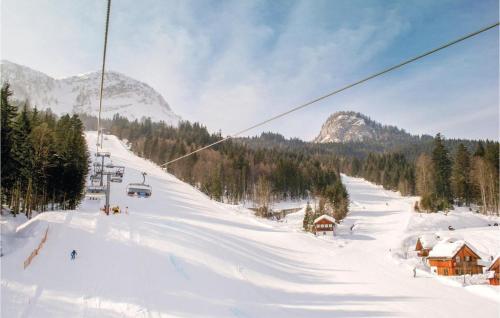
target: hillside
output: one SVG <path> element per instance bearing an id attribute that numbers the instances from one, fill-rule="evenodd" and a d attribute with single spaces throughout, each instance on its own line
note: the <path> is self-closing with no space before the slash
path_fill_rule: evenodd
<path id="1" fill-rule="evenodd" d="M 111 205 L 128 206 L 128 214 L 106 216 L 98 211 L 100 203 L 86 200 L 77 211 L 44 213 L 29 222 L 17 235 L 25 239 L 13 242 L 17 245 L 2 257 L 2 316 L 9 317 L 314 317 L 449 317 L 468 317 L 480 311 L 482 317 L 497 317 L 498 302 L 428 277 L 412 277 L 410 266 L 395 263 L 388 250 L 399 247 L 412 213 L 413 198 L 405 198 L 359 179 L 344 177 L 352 201 L 349 214 L 335 238 L 323 239 L 302 232 L 290 224 L 282 224 L 256 218 L 247 210 L 209 200 L 205 195 L 163 171 L 153 164 L 130 153 L 117 138 L 109 136 L 104 147 L 112 152 L 113 163 L 126 165 L 124 183 L 112 185 Z M 149 199 L 129 198 L 125 193 L 126 183 L 140 180 L 140 170 L 149 173 L 148 181 L 153 187 L 153 196 Z M 38 242 L 48 225 L 48 239 L 40 253 L 26 270 L 22 270 L 22 262 Z M 79 253 L 75 261 L 70 260 L 69 253 L 74 248 Z M 88 144 L 95 144 L 95 133 L 88 133 Z M 349 233 L 349 225 L 356 223 L 355 233 Z"/>
<path id="2" fill-rule="evenodd" d="M 9 82 L 14 93 L 13 98 L 21 101 L 28 100 L 32 106 L 37 106 L 40 110 L 49 108 L 58 115 L 66 113 L 78 113 L 97 114 L 99 106 L 99 96 L 100 72 L 94 72 L 58 79 L 53 78 L 41 72 L 2 59 L 1 66 L 2 83 Z M 117 113 L 132 120 L 150 117 L 157 121 L 161 120 L 176 126 L 181 118 L 174 113 L 163 97 L 150 86 L 120 73 L 114 72 L 106 72 L 103 103 L 103 118 L 110 118 Z"/>

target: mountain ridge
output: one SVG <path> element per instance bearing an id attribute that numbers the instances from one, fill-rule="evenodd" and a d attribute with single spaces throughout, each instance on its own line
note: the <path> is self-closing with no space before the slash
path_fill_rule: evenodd
<path id="1" fill-rule="evenodd" d="M 30 104 L 41 109 L 50 108 L 55 114 L 74 113 L 81 113 L 94 114 L 98 111 L 99 99 L 100 72 L 96 71 L 60 78 L 54 78 L 44 73 L 26 66 L 14 63 L 7 60 L 1 60 L 2 84 L 8 81 L 13 92 L 13 98 L 21 101 L 28 100 Z M 102 118 L 111 118 L 117 113 L 132 120 L 150 117 L 157 121 L 164 121 L 171 125 L 177 125 L 181 118 L 173 112 L 170 106 L 166 101 L 163 96 L 146 83 L 137 80 L 122 73 L 114 71 L 105 72 L 103 106 Z"/>

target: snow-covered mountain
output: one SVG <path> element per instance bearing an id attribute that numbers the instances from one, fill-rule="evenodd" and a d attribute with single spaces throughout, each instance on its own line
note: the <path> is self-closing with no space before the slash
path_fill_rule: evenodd
<path id="1" fill-rule="evenodd" d="M 72 113 L 84 113 L 96 115 L 99 107 L 99 96 L 100 72 L 94 72 L 58 79 L 53 78 L 43 73 L 21 65 L 2 60 L 1 65 L 1 78 L 2 84 L 8 80 L 14 93 L 13 98 L 19 100 L 29 100 L 30 104 L 41 109 L 49 108 L 57 114 Z M 103 117 L 110 118 L 117 113 L 130 119 L 140 119 L 144 117 L 150 117 L 155 121 L 162 120 L 173 125 L 179 123 L 180 117 L 173 112 L 169 105 L 162 96 L 150 86 L 120 73 L 110 71 L 105 74 L 104 82 Z"/>
<path id="2" fill-rule="evenodd" d="M 320 133 L 314 140 L 314 142 L 321 143 L 335 142 L 340 143 L 352 142 L 375 141 L 397 140 L 411 138 L 411 135 L 404 131 L 393 126 L 385 126 L 372 120 L 363 114 L 351 111 L 340 111 L 331 115 L 322 126 Z"/>

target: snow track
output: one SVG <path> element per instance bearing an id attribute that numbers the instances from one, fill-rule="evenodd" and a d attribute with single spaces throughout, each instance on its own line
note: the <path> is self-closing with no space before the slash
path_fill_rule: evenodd
<path id="1" fill-rule="evenodd" d="M 444 284 L 431 277 L 412 278 L 411 268 L 396 263 L 388 250 L 398 247 L 409 219 L 413 201 L 359 179 L 343 177 L 352 199 L 351 212 L 343 225 L 348 229 L 351 224 L 357 224 L 353 233 L 342 231 L 333 239 L 321 239 L 285 225 L 258 219 L 233 207 L 211 201 L 206 196 L 147 161 L 133 155 L 115 138 L 110 136 L 104 145 L 112 152 L 113 163 L 126 166 L 124 183 L 112 185 L 111 205 L 128 206 L 129 214 L 107 216 L 101 213 L 97 202 L 85 201 L 77 211 L 45 213 L 37 217 L 51 226 L 49 238 L 41 252 L 26 271 L 21 268 L 30 243 L 2 257 L 2 317 L 302 317 L 468 317 L 481 311 L 481 317 L 499 317 L 499 303 L 469 292 L 463 288 Z M 126 183 L 141 180 L 140 171 L 148 172 L 148 181 L 153 187 L 153 196 L 149 199 L 129 198 L 125 193 Z M 72 249 L 78 250 L 78 258 L 71 262 L 69 254 Z M 95 134 L 88 133 L 89 145 L 95 145 Z"/>

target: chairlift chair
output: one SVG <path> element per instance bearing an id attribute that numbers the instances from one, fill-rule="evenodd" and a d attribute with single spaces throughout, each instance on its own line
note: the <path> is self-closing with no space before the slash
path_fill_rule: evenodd
<path id="1" fill-rule="evenodd" d="M 86 193 L 85 195 L 88 199 L 93 200 L 99 200 L 105 197 L 106 191 L 104 186 L 96 185 L 88 185 L 86 189 Z"/>
<path id="2" fill-rule="evenodd" d="M 114 174 L 115 175 L 111 175 L 110 180 L 111 182 L 120 183 L 121 183 L 123 179 L 122 178 L 121 176 Z"/>
<path id="3" fill-rule="evenodd" d="M 124 166 L 120 166 L 108 165 L 107 167 L 115 169 L 110 175 L 110 181 L 113 182 L 121 183 L 123 179 L 125 167 Z"/>
<path id="4" fill-rule="evenodd" d="M 94 172 L 96 175 L 101 173 L 103 169 L 102 170 L 102 166 L 101 163 L 97 162 L 94 162 L 93 167 L 94 165 Z"/>
<path id="5" fill-rule="evenodd" d="M 96 152 L 95 155 L 97 157 L 105 157 L 109 158 L 111 156 L 110 152 Z"/>
<path id="6" fill-rule="evenodd" d="M 101 176 L 99 175 L 101 174 L 94 174 L 90 176 L 90 179 L 91 183 L 96 183 L 94 182 L 100 181 Z"/>
<path id="7" fill-rule="evenodd" d="M 142 183 L 130 183 L 128 184 L 126 189 L 127 195 L 134 197 L 145 198 L 149 198 L 152 194 L 152 187 L 149 185 L 145 183 L 145 179 L 146 173 L 142 172 L 143 179 Z"/>

